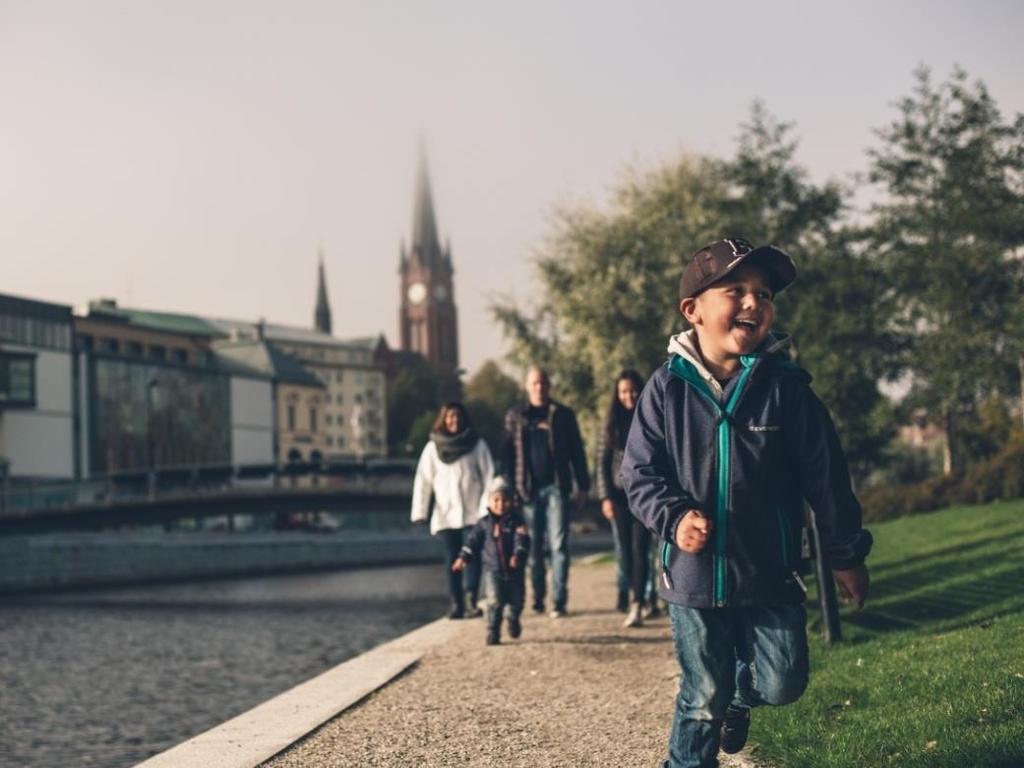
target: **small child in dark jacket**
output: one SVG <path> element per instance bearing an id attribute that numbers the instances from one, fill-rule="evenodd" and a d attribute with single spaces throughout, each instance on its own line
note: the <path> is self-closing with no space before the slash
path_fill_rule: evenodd
<path id="1" fill-rule="evenodd" d="M 472 559 L 482 555 L 481 574 L 484 592 L 488 595 L 486 615 L 487 631 L 486 642 L 489 646 L 499 644 L 502 615 L 507 615 L 509 636 L 515 639 L 521 635 L 520 617 L 523 609 L 525 593 L 525 567 L 530 545 L 527 523 L 520 513 L 513 509 L 514 501 L 512 488 L 503 477 L 496 477 L 488 487 L 488 512 L 472 528 L 459 556 L 453 564 L 452 571 L 462 571 Z"/>

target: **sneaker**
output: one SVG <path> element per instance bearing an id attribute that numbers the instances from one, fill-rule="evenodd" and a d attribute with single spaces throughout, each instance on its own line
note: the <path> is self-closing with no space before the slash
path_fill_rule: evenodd
<path id="1" fill-rule="evenodd" d="M 478 618 L 483 616 L 483 611 L 473 603 L 465 610 L 465 618 Z"/>
<path id="2" fill-rule="evenodd" d="M 490 646 L 500 644 L 500 636 L 498 630 L 489 630 L 486 636 L 486 644 Z"/>
<path id="3" fill-rule="evenodd" d="M 567 612 L 564 608 L 556 607 L 547 615 L 552 619 L 561 619 L 567 617 Z"/>
<path id="4" fill-rule="evenodd" d="M 625 590 L 619 590 L 616 606 L 616 610 L 621 613 L 626 613 L 629 608 L 629 593 Z"/>
<path id="5" fill-rule="evenodd" d="M 727 708 L 721 728 L 720 749 L 727 754 L 735 754 L 742 750 L 746 743 L 750 724 L 750 710 L 746 708 L 736 707 L 730 704 Z"/>
<path id="6" fill-rule="evenodd" d="M 651 599 L 650 604 L 643 617 L 652 619 L 661 617 L 661 610 L 659 607 L 657 597 Z"/>
<path id="7" fill-rule="evenodd" d="M 628 615 L 623 624 L 625 628 L 639 627 L 643 625 L 642 606 L 641 602 L 633 602 L 630 608 Z"/>
<path id="8" fill-rule="evenodd" d="M 516 639 L 520 637 L 522 630 L 520 621 L 518 617 L 510 617 L 508 620 L 508 631 L 509 635 L 512 639 Z"/>
<path id="9" fill-rule="evenodd" d="M 539 615 L 545 613 L 545 606 L 543 601 L 533 602 L 532 608 L 533 612 Z"/>

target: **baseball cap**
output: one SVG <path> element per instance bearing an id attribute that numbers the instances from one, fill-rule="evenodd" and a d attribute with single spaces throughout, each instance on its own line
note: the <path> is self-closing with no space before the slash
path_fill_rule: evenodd
<path id="1" fill-rule="evenodd" d="M 513 492 L 512 485 L 502 476 L 499 475 L 494 477 L 488 485 L 487 490 L 487 496 L 488 498 L 496 493 L 500 493 L 507 496 L 512 496 Z"/>
<path id="2" fill-rule="evenodd" d="M 785 252 L 773 245 L 766 245 L 755 248 L 749 241 L 738 237 L 722 239 L 705 246 L 693 254 L 680 279 L 680 299 L 695 296 L 743 264 L 752 263 L 764 268 L 768 273 L 773 293 L 777 293 L 792 283 L 796 275 L 796 270 L 792 260 Z"/>

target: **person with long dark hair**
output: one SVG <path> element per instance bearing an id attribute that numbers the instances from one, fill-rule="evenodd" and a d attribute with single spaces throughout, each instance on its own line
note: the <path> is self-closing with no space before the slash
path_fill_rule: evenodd
<path id="1" fill-rule="evenodd" d="M 453 401 L 442 406 L 433 425 L 429 441 L 422 452 L 417 469 L 413 489 L 411 519 L 415 523 L 425 523 L 429 516 L 431 535 L 442 535 L 446 551 L 445 562 L 452 604 L 449 618 L 477 617 L 483 614 L 478 607 L 479 568 L 472 564 L 466 568 L 466 580 L 464 586 L 462 573 L 450 570 L 465 543 L 465 537 L 480 517 L 487 512 L 486 489 L 494 476 L 494 465 L 488 445 L 473 429 L 468 413 L 462 403 Z M 433 498 L 433 509 L 430 515 L 431 498 Z"/>
<path id="2" fill-rule="evenodd" d="M 627 499 L 618 475 L 634 410 L 644 383 L 643 378 L 636 371 L 626 369 L 618 374 L 604 425 L 599 439 L 597 480 L 602 514 L 615 527 L 618 543 L 619 570 L 626 575 L 632 595 L 624 627 L 637 627 L 643 624 L 643 605 L 650 564 L 651 533 L 630 512 Z"/>

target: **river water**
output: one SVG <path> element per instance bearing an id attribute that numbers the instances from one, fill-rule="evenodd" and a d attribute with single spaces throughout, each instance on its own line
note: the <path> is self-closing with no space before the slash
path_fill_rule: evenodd
<path id="1" fill-rule="evenodd" d="M 0 599 L 0 767 L 9 768 L 123 767 L 132 765 L 224 721 L 333 666 L 444 614 L 446 607 L 446 579 L 440 564 L 127 588 Z"/>

